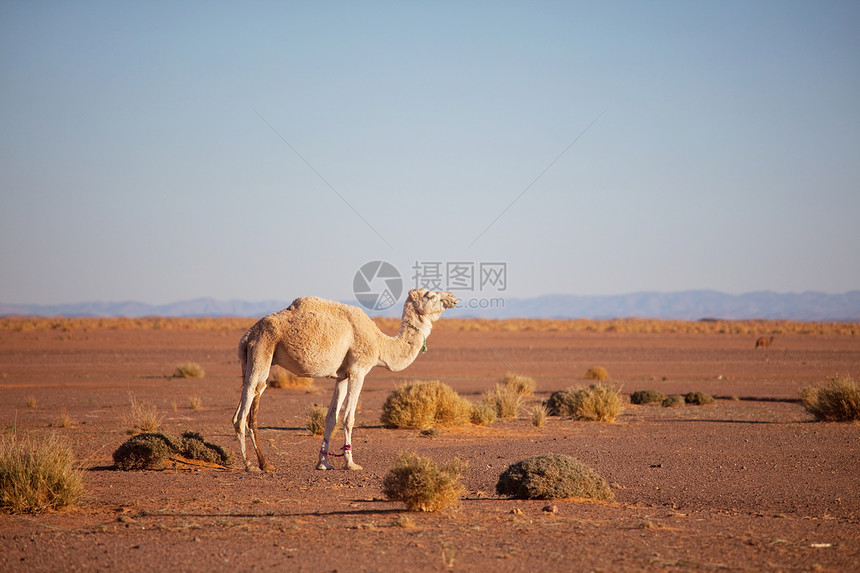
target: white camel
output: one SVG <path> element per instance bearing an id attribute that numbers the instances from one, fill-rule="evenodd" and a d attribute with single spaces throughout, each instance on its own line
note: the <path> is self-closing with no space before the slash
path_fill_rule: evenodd
<path id="1" fill-rule="evenodd" d="M 260 397 L 265 389 L 270 367 L 277 364 L 299 376 L 336 378 L 336 382 L 326 417 L 324 434 L 316 469 L 332 469 L 328 459 L 330 455 L 345 457 L 345 469 L 357 470 L 362 468 L 353 461 L 351 439 L 356 407 L 365 376 L 375 366 L 382 366 L 392 371 L 399 371 L 410 365 L 422 350 L 426 351 L 426 342 L 434 323 L 445 309 L 455 307 L 458 301 L 452 293 L 414 289 L 409 291 L 404 307 L 400 329 L 394 337 L 384 334 L 364 312 L 356 307 L 312 297 L 298 298 L 288 308 L 262 318 L 243 335 L 238 348 L 243 374 L 242 394 L 233 421 L 246 471 L 251 471 L 252 467 L 246 455 L 245 435 L 248 427 L 261 471 L 273 470 L 262 454 L 257 437 L 257 415 Z M 346 406 L 342 422 L 344 437 L 343 454 L 329 453 L 330 439 L 344 401 Z"/>

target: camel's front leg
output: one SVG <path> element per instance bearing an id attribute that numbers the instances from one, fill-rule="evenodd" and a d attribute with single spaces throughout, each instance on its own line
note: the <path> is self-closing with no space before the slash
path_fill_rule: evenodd
<path id="1" fill-rule="evenodd" d="M 328 462 L 328 458 L 330 443 L 330 439 L 337 421 L 339 411 L 346 397 L 347 379 L 337 379 L 329 407 L 326 415 L 325 424 L 324 437 L 320 449 L 318 463 L 315 469 L 322 470 L 334 469 Z"/>
<path id="2" fill-rule="evenodd" d="M 354 470 L 360 470 L 363 468 L 354 462 L 352 456 L 353 456 L 351 435 L 355 419 L 355 412 L 358 400 L 363 384 L 363 376 L 357 376 L 349 379 L 347 400 L 343 423 L 343 427 L 345 442 L 344 447 L 345 469 Z"/>

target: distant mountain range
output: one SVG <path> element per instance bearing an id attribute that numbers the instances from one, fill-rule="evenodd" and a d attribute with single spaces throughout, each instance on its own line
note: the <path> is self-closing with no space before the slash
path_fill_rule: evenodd
<path id="1" fill-rule="evenodd" d="M 829 294 L 817 292 L 785 293 L 762 291 L 736 295 L 706 290 L 668 293 L 646 292 L 618 295 L 583 296 L 577 295 L 547 295 L 524 299 L 508 298 L 492 309 L 461 307 L 447 313 L 448 317 L 513 318 L 581 318 L 602 319 L 635 317 L 665 319 L 694 320 L 705 318 L 736 319 L 780 319 L 810 321 L 860 321 L 860 291 L 852 291 L 842 294 Z M 17 305 L 0 303 L 0 315 L 87 317 L 133 317 L 152 316 L 175 317 L 262 316 L 286 307 L 291 302 L 274 300 L 255 302 L 237 300 L 219 301 L 208 297 L 162 305 L 154 305 L 133 301 L 110 303 L 98 302 L 52 305 Z M 399 317 L 401 305 L 397 304 L 382 315 Z"/>

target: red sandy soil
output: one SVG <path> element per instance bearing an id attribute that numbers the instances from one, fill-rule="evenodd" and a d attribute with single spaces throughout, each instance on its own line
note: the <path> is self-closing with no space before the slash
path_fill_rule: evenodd
<path id="1" fill-rule="evenodd" d="M 581 332 L 474 332 L 437 330 L 429 340 L 429 351 L 402 373 L 373 370 L 364 385 L 353 446 L 361 472 L 313 470 L 320 439 L 303 429 L 306 406 L 328 403 L 331 381 L 317 380 L 320 394 L 273 388 L 264 394 L 260 414 L 261 440 L 277 473 L 245 473 L 237 460 L 230 470 L 180 467 L 163 471 L 121 472 L 112 467 L 112 452 L 128 438 L 129 396 L 158 406 L 166 433 L 195 430 L 239 456 L 230 420 L 238 399 L 240 383 L 236 347 L 241 330 L 83 330 L 0 331 L 0 426 L 41 436 L 56 433 L 70 441 L 85 472 L 85 496 L 77 506 L 41 515 L 0 515 L 0 571 L 123 570 L 462 571 L 662 571 L 691 570 L 860 571 L 860 424 L 814 423 L 797 401 L 799 388 L 834 375 L 860 375 L 860 337 L 849 335 L 783 334 L 766 350 L 754 350 L 755 334 L 637 334 Z M 569 385 L 586 384 L 583 373 L 590 366 L 603 365 L 626 392 L 653 388 L 669 394 L 699 390 L 719 397 L 715 405 L 702 407 L 629 406 L 612 425 L 552 418 L 539 429 L 524 415 L 485 427 L 442 428 L 438 437 L 423 437 L 418 431 L 383 429 L 379 424 L 382 403 L 395 386 L 412 379 L 440 379 L 474 402 L 509 370 L 535 377 L 539 390 L 528 406 Z M 594 468 L 614 486 L 614 502 L 512 500 L 495 495 L 497 477 L 509 465 L 531 455 L 566 453 Z M 442 462 L 459 456 L 470 464 L 462 480 L 468 492 L 459 509 L 433 514 L 408 512 L 382 495 L 382 479 L 400 451 L 408 449 Z M 177 365 L 193 360 L 207 370 L 203 379 L 169 378 Z M 63 408 L 73 422 L 68 428 L 57 425 Z M 203 401 L 200 410 L 190 408 L 192 395 Z M 557 513 L 541 511 L 555 504 Z"/>

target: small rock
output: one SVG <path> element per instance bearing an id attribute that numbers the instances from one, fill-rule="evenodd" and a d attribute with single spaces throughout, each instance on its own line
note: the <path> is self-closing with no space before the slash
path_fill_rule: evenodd
<path id="1" fill-rule="evenodd" d="M 542 511 L 545 512 L 553 514 L 557 514 L 558 512 L 558 507 L 555 505 L 548 505 L 544 507 L 543 506 Z"/>

